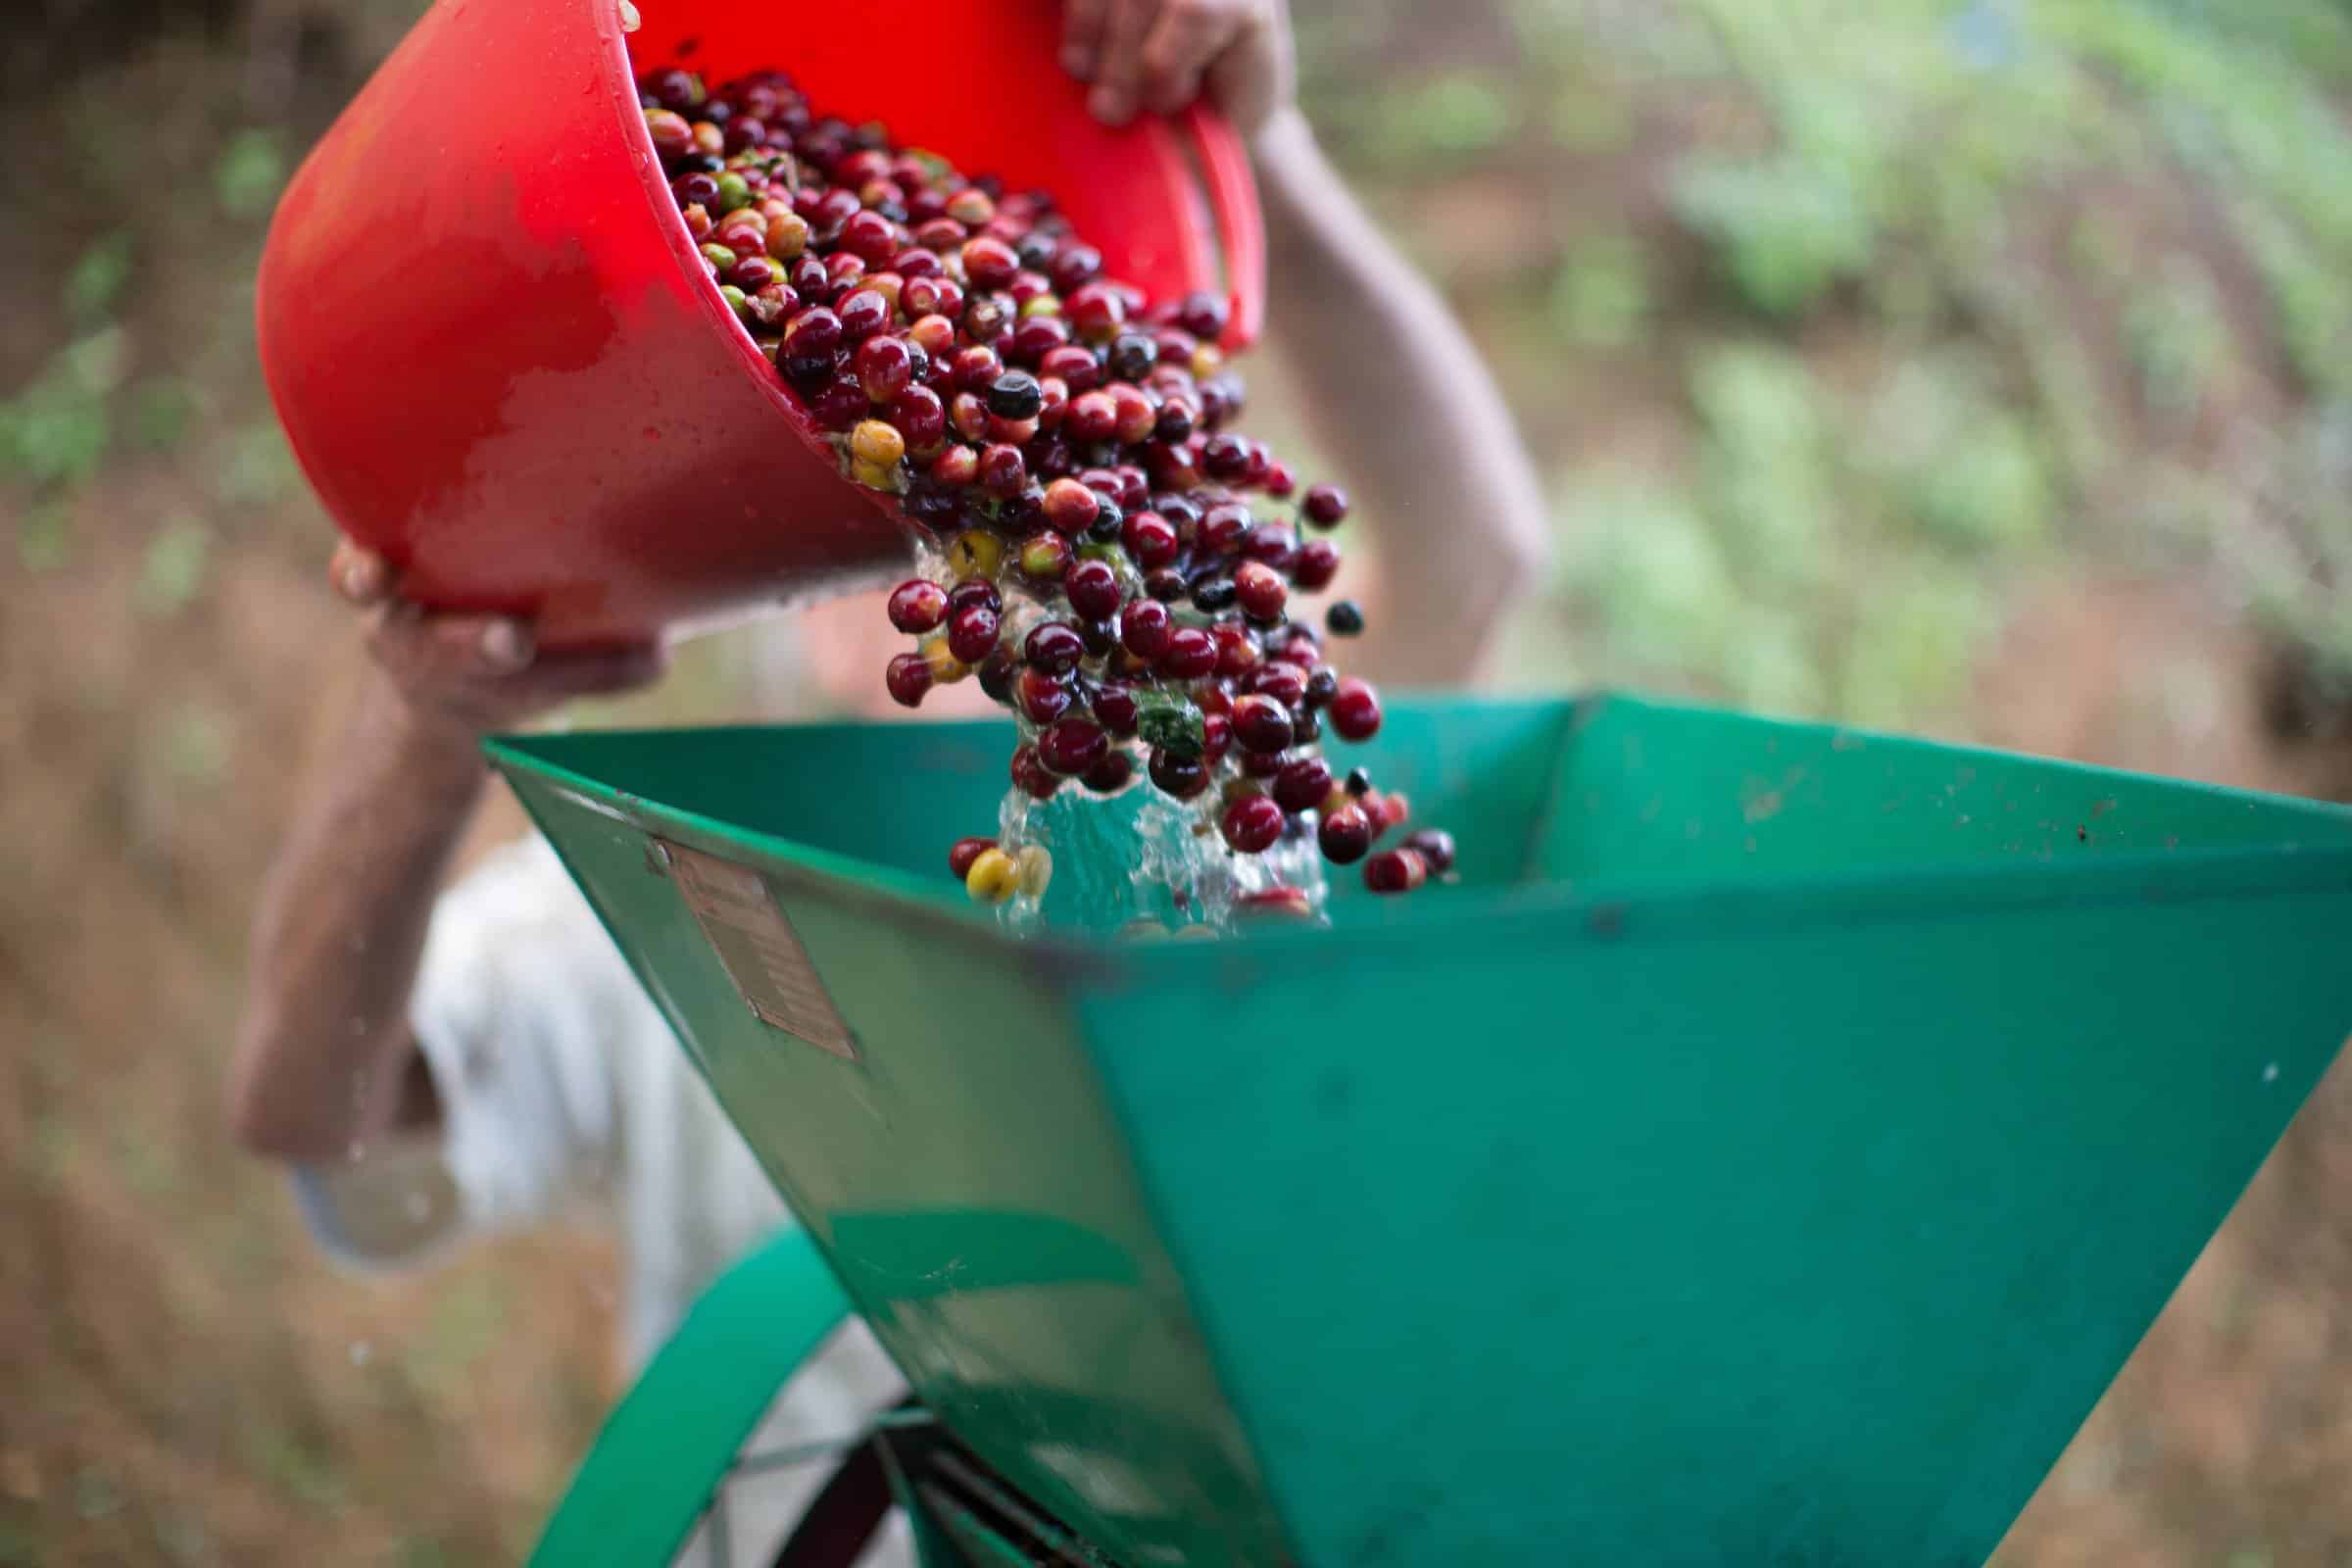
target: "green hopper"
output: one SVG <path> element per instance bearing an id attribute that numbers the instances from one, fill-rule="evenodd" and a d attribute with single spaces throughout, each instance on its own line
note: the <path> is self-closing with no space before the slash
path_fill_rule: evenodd
<path id="1" fill-rule="evenodd" d="M 1460 842 L 1458 879 L 1393 902 L 1335 876 L 1329 928 L 1267 924 L 1222 942 L 1121 941 L 1127 882 L 1078 842 L 1060 847 L 1042 932 L 1019 939 L 968 904 L 944 867 L 948 840 L 994 824 L 1010 738 L 1002 723 L 754 728 L 512 738 L 491 751 L 872 1327 L 941 1422 L 1039 1511 L 1121 1568 L 1221 1564 L 1359 1568 L 1587 1563 L 1973 1568 L 1988 1555 L 2352 1031 L 2352 811 L 2011 756 L 1607 696 L 1572 701 L 1401 703 L 1363 760 Z"/>

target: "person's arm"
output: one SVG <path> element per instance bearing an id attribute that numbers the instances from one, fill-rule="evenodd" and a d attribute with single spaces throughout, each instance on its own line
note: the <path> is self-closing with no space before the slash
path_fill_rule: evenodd
<path id="1" fill-rule="evenodd" d="M 1541 484 L 1494 381 L 1438 292 L 1388 243 L 1325 159 L 1301 114 L 1288 107 L 1273 115 L 1252 143 L 1268 232 L 1268 337 L 1300 393 L 1308 427 L 1376 541 L 1383 603 L 1362 642 L 1345 656 L 1349 672 L 1409 684 L 1459 682 L 1475 674 L 1504 610 L 1541 580 L 1549 546 Z"/>
<path id="2" fill-rule="evenodd" d="M 1373 629 L 1347 660 L 1351 670 L 1416 684 L 1459 680 L 1473 673 L 1504 608 L 1539 579 L 1549 546 L 1541 485 L 1497 389 L 1451 313 L 1356 204 L 1295 106 L 1291 29 L 1281 0 L 1071 0 L 1065 12 L 1064 67 L 1094 85 L 1090 108 L 1112 124 L 1145 110 L 1167 114 L 1204 93 L 1250 141 L 1267 226 L 1270 340 L 1302 395 L 1310 429 L 1375 538 L 1383 581 L 1410 585 L 1414 615 Z"/>
<path id="3" fill-rule="evenodd" d="M 227 1115 L 237 1139 L 254 1152 L 296 1162 L 342 1159 L 359 1145 L 398 1127 L 430 1124 L 438 1108 L 408 1022 L 410 998 L 435 899 L 487 784 L 478 739 L 577 696 L 631 689 L 657 677 L 662 662 L 658 648 L 536 656 L 528 625 L 504 618 L 424 614 L 390 602 L 392 583 L 380 561 L 344 549 L 331 569 L 338 590 L 377 614 L 369 645 L 374 666 L 343 724 L 322 774 L 301 804 L 264 887 L 254 930 L 250 981 L 227 1084 Z"/>

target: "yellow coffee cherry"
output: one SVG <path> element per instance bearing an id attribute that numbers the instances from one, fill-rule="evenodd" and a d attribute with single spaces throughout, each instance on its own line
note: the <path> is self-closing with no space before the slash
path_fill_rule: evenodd
<path id="1" fill-rule="evenodd" d="M 933 683 L 939 685 L 955 684 L 966 678 L 971 672 L 971 666 L 956 659 L 949 648 L 944 633 L 926 639 L 920 646 L 920 652 L 930 671 Z"/>
<path id="2" fill-rule="evenodd" d="M 1018 858 L 1020 893 L 1032 897 L 1042 897 L 1050 884 L 1053 872 L 1053 859 L 1050 852 L 1045 847 L 1032 845 L 1021 849 Z"/>
<path id="3" fill-rule="evenodd" d="M 765 247 L 771 258 L 780 261 L 793 261 L 803 254 L 809 235 L 809 226 L 807 220 L 788 210 L 781 217 L 771 214 L 765 236 Z"/>
<path id="4" fill-rule="evenodd" d="M 968 895 L 977 902 L 988 904 L 1002 904 L 1013 896 L 1020 883 L 1020 867 L 1014 858 L 999 849 L 990 849 L 976 857 L 966 873 L 965 886 Z"/>
<path id="5" fill-rule="evenodd" d="M 1202 343 L 1196 346 L 1191 361 L 1191 369 L 1196 379 L 1205 379 L 1219 371 L 1224 362 L 1223 354 L 1214 344 Z"/>
<path id="6" fill-rule="evenodd" d="M 886 491 L 894 490 L 896 486 L 895 470 L 891 467 L 865 462 L 854 460 L 852 464 L 852 477 L 858 483 L 868 488 Z"/>
<path id="7" fill-rule="evenodd" d="M 956 536 L 947 547 L 946 556 L 949 565 L 959 580 L 994 579 L 1003 564 L 1004 544 L 996 535 L 978 529 L 970 529 Z"/>
<path id="8" fill-rule="evenodd" d="M 852 456 L 858 462 L 886 469 L 892 467 L 904 457 L 906 449 L 904 435 L 893 425 L 881 419 L 866 419 L 858 422 L 852 431 L 850 441 Z"/>

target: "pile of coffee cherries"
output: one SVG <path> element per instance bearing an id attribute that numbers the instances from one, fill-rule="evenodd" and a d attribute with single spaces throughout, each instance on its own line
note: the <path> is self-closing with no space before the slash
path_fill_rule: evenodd
<path id="1" fill-rule="evenodd" d="M 1326 662 L 1324 639 L 1359 633 L 1363 616 L 1346 600 L 1329 606 L 1321 632 L 1297 617 L 1294 597 L 1326 589 L 1342 562 L 1326 532 L 1348 514 L 1346 493 L 1328 483 L 1303 487 L 1267 448 L 1232 427 L 1246 395 L 1220 355 L 1227 306 L 1207 293 L 1160 303 L 1102 272 L 1102 260 L 1038 193 L 1012 193 L 919 150 L 892 147 L 881 127 L 817 117 L 782 73 L 756 73 L 711 91 L 690 71 L 666 66 L 638 79 L 648 131 L 710 275 L 858 483 L 890 494 L 926 542 L 928 574 L 903 583 L 887 602 L 892 624 L 920 641 L 886 667 L 890 695 L 911 709 L 935 686 L 970 679 L 1016 715 L 1021 739 L 1009 761 L 1012 783 L 1040 802 L 1067 786 L 1108 796 L 1139 782 L 1198 808 L 1235 854 L 1255 855 L 1309 831 L 1330 862 L 1357 863 L 1370 890 L 1405 893 L 1452 869 L 1451 838 L 1426 830 L 1374 850 L 1408 814 L 1402 795 L 1378 791 L 1361 767 L 1339 776 L 1320 753 L 1325 733 L 1360 743 L 1381 727 L 1378 694 Z M 986 839 L 963 839 L 949 861 L 974 898 L 995 904 L 1035 888 L 1044 867 Z"/>

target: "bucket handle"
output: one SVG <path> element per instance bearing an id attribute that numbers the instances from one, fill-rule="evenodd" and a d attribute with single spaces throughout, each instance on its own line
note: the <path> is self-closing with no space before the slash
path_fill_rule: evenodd
<path id="1" fill-rule="evenodd" d="M 1229 295 L 1229 318 L 1222 344 L 1228 351 L 1246 348 L 1256 340 L 1262 327 L 1266 275 L 1264 224 L 1246 145 L 1232 123 L 1198 99 L 1185 110 L 1182 122 L 1198 157 L 1223 254 L 1223 276 Z"/>

